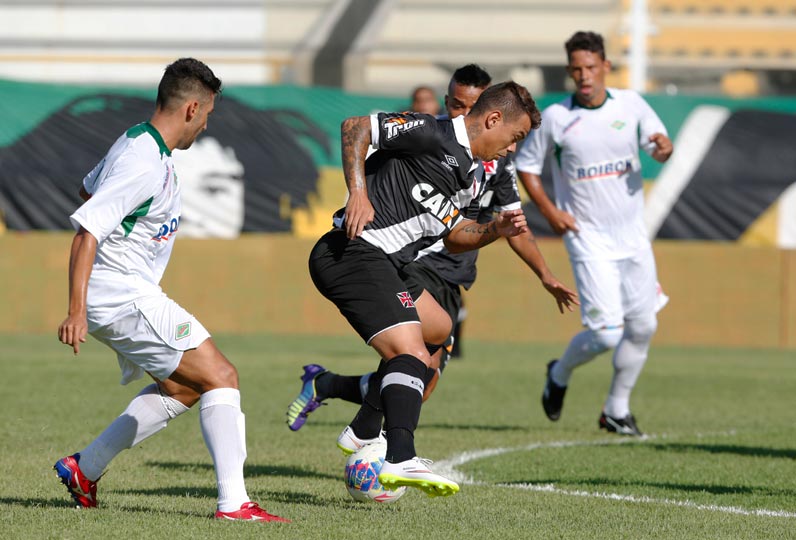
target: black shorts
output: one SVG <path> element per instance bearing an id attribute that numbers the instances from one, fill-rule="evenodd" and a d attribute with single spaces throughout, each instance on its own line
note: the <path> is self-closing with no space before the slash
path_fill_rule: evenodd
<path id="1" fill-rule="evenodd" d="M 461 291 L 460 287 L 443 279 L 434 269 L 418 261 L 414 261 L 401 269 L 405 281 L 415 290 L 419 291 L 426 290 L 449 315 L 454 327 L 458 318 L 458 314 L 462 304 Z"/>
<path id="2" fill-rule="evenodd" d="M 423 290 L 405 282 L 400 273 L 381 250 L 360 239 L 349 240 L 343 229 L 334 229 L 320 238 L 311 252 L 309 259 L 309 269 L 312 280 L 321 294 L 335 304 L 342 314 L 367 344 L 382 331 L 401 324 L 420 323 L 413 299 Z"/>

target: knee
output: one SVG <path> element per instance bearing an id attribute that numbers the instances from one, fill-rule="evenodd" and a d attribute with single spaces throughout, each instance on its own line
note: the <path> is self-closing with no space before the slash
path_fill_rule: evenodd
<path id="1" fill-rule="evenodd" d="M 234 365 L 224 358 L 223 361 L 219 362 L 215 372 L 215 379 L 216 377 L 215 386 L 222 388 L 238 388 L 238 372 Z"/>
<path id="2" fill-rule="evenodd" d="M 432 325 L 424 325 L 422 329 L 423 331 L 423 338 L 426 343 L 436 346 L 442 346 L 446 341 L 452 332 L 452 326 L 450 319 L 438 321 Z"/>
<path id="3" fill-rule="evenodd" d="M 647 317 L 627 320 L 625 324 L 625 334 L 626 338 L 635 343 L 641 343 L 648 342 L 651 340 L 657 329 L 657 319 L 654 315 Z"/>
<path id="4" fill-rule="evenodd" d="M 594 343 L 599 352 L 603 352 L 607 350 L 616 348 L 623 336 L 623 330 L 620 326 L 613 328 L 604 328 L 597 330 L 592 330 L 592 343 Z"/>

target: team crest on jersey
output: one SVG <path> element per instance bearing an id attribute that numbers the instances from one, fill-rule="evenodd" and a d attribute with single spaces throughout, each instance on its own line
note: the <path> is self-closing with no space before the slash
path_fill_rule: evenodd
<path id="1" fill-rule="evenodd" d="M 191 332 L 191 322 L 187 322 L 176 325 L 176 339 L 179 340 L 190 336 Z"/>
<path id="2" fill-rule="evenodd" d="M 404 117 L 395 117 L 386 119 L 383 124 L 383 127 L 386 131 L 386 139 L 390 140 L 402 133 L 405 133 L 410 131 L 425 124 L 425 120 L 421 119 L 409 120 Z"/>
<path id="3" fill-rule="evenodd" d="M 611 127 L 617 130 L 621 130 L 626 124 L 625 122 L 619 120 L 615 120 L 611 125 Z"/>
<path id="4" fill-rule="evenodd" d="M 414 302 L 409 292 L 403 291 L 405 292 L 400 292 L 396 294 L 396 295 L 404 308 L 415 308 Z"/>
<path id="5" fill-rule="evenodd" d="M 462 220 L 462 216 L 459 210 L 451 200 L 435 189 L 432 185 L 422 182 L 415 185 L 412 189 L 411 193 L 413 198 L 423 206 L 427 210 L 441 221 L 448 229 L 452 229 Z"/>
<path id="6" fill-rule="evenodd" d="M 497 160 L 492 160 L 483 162 L 485 176 L 490 176 L 495 174 L 497 170 Z"/>

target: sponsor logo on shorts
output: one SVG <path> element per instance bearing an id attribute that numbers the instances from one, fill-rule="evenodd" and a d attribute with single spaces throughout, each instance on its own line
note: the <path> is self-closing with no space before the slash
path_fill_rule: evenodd
<path id="1" fill-rule="evenodd" d="M 445 155 L 446 160 L 449 165 L 453 166 L 458 167 L 459 165 L 455 157 L 449 155 Z"/>
<path id="2" fill-rule="evenodd" d="M 190 336 L 191 332 L 191 322 L 186 322 L 176 325 L 176 339 L 179 340 L 184 338 Z"/>
<path id="3" fill-rule="evenodd" d="M 404 308 L 415 308 L 414 302 L 409 292 L 400 292 L 396 294 L 396 295 L 402 304 Z"/>

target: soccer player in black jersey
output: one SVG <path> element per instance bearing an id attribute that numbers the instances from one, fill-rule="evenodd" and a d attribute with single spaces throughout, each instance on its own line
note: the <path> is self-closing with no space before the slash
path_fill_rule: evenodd
<path id="1" fill-rule="evenodd" d="M 480 160 L 488 161 L 507 155 L 528 132 L 539 125 L 539 112 L 527 89 L 510 81 L 485 90 L 468 117 L 438 120 L 433 116 L 409 113 L 381 113 L 367 117 L 349 117 L 342 124 L 343 168 L 350 196 L 345 209 L 336 215 L 336 227 L 320 239 L 310 255 L 310 272 L 317 289 L 336 305 L 361 337 L 385 359 L 377 370 L 387 444 L 387 457 L 378 479 L 386 486 L 414 486 L 432 495 L 449 495 L 458 491 L 458 484 L 431 471 L 426 461 L 416 455 L 413 436 L 418 420 L 432 352 L 441 345 L 450 333 L 451 319 L 432 296 L 413 286 L 400 271 L 421 251 L 443 237 L 445 246 L 452 252 L 477 249 L 497 239 L 524 233 L 527 229 L 522 210 L 504 211 L 486 225 L 475 221 L 483 182 L 474 174 Z M 377 416 L 359 413 L 349 427 L 359 439 L 377 438 L 381 430 L 381 410 Z M 376 151 L 365 160 L 370 144 Z"/>
<path id="2" fill-rule="evenodd" d="M 461 305 L 461 286 L 468 290 L 475 280 L 477 251 L 452 254 L 438 243 L 427 249 L 428 253 L 402 268 L 403 272 L 415 288 L 427 291 L 448 314 L 454 324 Z M 332 373 L 316 363 L 304 366 L 301 391 L 287 410 L 287 422 L 291 430 L 296 431 L 304 425 L 307 415 L 319 407 L 323 400 L 337 398 L 361 404 L 370 390 L 369 402 L 378 402 L 379 382 L 377 377 L 371 382 L 371 374 L 348 376 Z M 507 157 L 483 164 L 475 173 L 483 175 L 485 187 L 479 201 L 478 222 L 487 223 L 496 211 L 519 208 L 520 200 L 511 159 Z M 445 99 L 446 110 L 451 118 L 468 113 L 480 95 L 491 82 L 489 74 L 477 65 L 469 64 L 456 70 L 451 79 Z M 509 239 L 510 245 L 539 278 L 556 300 L 562 313 L 564 307 L 570 310 L 577 302 L 575 293 L 560 283 L 550 272 L 537 248 L 532 233 L 528 232 Z M 425 382 L 424 400 L 428 398 L 449 358 L 452 335 L 443 347 L 433 355 L 431 369 Z M 350 429 L 343 431 L 337 443 L 343 452 L 350 453 L 367 441 L 359 440 Z"/>

